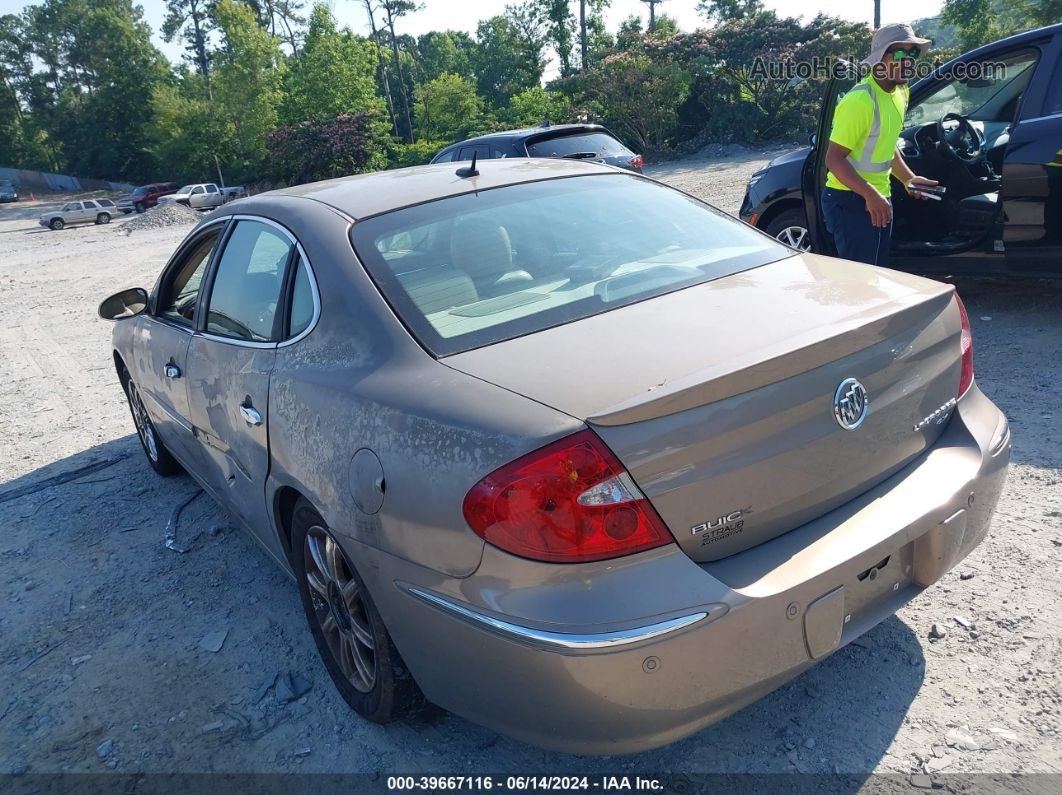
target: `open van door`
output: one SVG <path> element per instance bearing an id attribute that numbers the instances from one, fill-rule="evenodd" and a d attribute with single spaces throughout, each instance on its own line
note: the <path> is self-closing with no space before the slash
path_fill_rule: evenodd
<path id="1" fill-rule="evenodd" d="M 857 65 L 842 59 L 838 59 L 826 88 L 812 150 L 806 158 L 802 175 L 802 191 L 812 252 L 836 256 L 836 249 L 832 238 L 826 229 L 820 207 L 821 194 L 825 184 L 827 170 L 825 161 L 836 108 L 839 101 L 860 79 Z"/>

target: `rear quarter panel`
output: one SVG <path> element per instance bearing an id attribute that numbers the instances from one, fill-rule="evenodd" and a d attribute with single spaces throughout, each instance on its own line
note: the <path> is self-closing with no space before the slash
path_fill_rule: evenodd
<path id="1" fill-rule="evenodd" d="M 315 505 L 332 529 L 343 536 L 451 576 L 470 575 L 479 565 L 484 542 L 465 523 L 462 512 L 463 497 L 478 480 L 504 463 L 583 426 L 573 418 L 456 371 L 426 354 L 408 335 L 355 258 L 347 235 L 348 221 L 317 202 L 285 197 L 264 202 L 252 198 L 239 201 L 237 211 L 266 213 L 295 232 L 309 257 L 321 298 L 320 320 L 305 339 L 279 349 L 270 388 L 269 432 L 272 463 L 266 498 L 286 486 L 295 488 Z M 352 475 L 352 458 L 361 449 L 371 450 L 379 460 L 384 480 L 383 502 L 375 514 L 361 510 L 354 495 L 368 486 Z"/>

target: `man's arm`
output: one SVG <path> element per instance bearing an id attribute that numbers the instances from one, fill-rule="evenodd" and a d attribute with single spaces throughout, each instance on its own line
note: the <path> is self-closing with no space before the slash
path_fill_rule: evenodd
<path id="1" fill-rule="evenodd" d="M 907 188 L 912 183 L 915 185 L 934 186 L 938 184 L 938 181 L 922 177 L 916 175 L 906 163 L 899 150 L 897 149 L 894 155 L 891 168 L 891 174 L 898 179 L 910 195 L 911 191 Z M 916 192 L 913 195 L 918 198 L 924 198 L 924 195 Z"/>
<path id="2" fill-rule="evenodd" d="M 886 198 L 860 175 L 848 159 L 851 149 L 830 140 L 826 155 L 826 166 L 840 182 L 865 200 L 867 210 L 875 227 L 886 227 L 892 222 L 892 207 Z"/>

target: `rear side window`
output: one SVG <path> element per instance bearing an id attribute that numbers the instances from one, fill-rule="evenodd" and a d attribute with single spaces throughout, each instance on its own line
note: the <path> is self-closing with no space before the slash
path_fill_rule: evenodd
<path id="1" fill-rule="evenodd" d="M 292 247 L 290 240 L 277 229 L 256 221 L 241 220 L 237 222 L 222 251 L 211 290 L 206 319 L 206 331 L 211 334 L 251 342 L 267 342 L 279 339 L 283 329 L 277 311 L 281 296 L 285 271 Z"/>
<path id="2" fill-rule="evenodd" d="M 293 287 L 289 327 L 289 337 L 298 336 L 310 326 L 314 315 L 314 300 L 310 274 L 305 260 L 300 256 Z"/>
<path id="3" fill-rule="evenodd" d="M 431 352 L 443 356 L 553 327 L 791 256 L 792 251 L 732 218 L 670 188 L 634 176 L 602 174 L 520 184 L 450 197 L 355 222 L 351 235 L 358 256 L 400 318 Z"/>
<path id="4" fill-rule="evenodd" d="M 527 145 L 530 157 L 568 157 L 581 154 L 603 157 L 634 154 L 615 138 L 603 132 L 589 132 L 558 136 L 532 142 Z"/>
<path id="5" fill-rule="evenodd" d="M 487 159 L 491 159 L 490 147 L 487 145 L 476 145 L 474 146 L 468 146 L 460 148 L 460 153 L 456 160 L 461 161 L 470 161 L 475 153 L 477 160 Z"/>

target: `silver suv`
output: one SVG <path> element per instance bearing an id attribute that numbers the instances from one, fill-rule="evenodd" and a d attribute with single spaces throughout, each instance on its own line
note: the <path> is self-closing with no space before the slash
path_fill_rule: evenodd
<path id="1" fill-rule="evenodd" d="M 97 224 L 108 224 L 117 210 L 115 203 L 108 199 L 98 199 L 96 200 L 72 201 L 67 203 L 58 209 L 42 214 L 39 219 L 39 224 L 56 231 L 72 224 L 93 222 Z"/>

